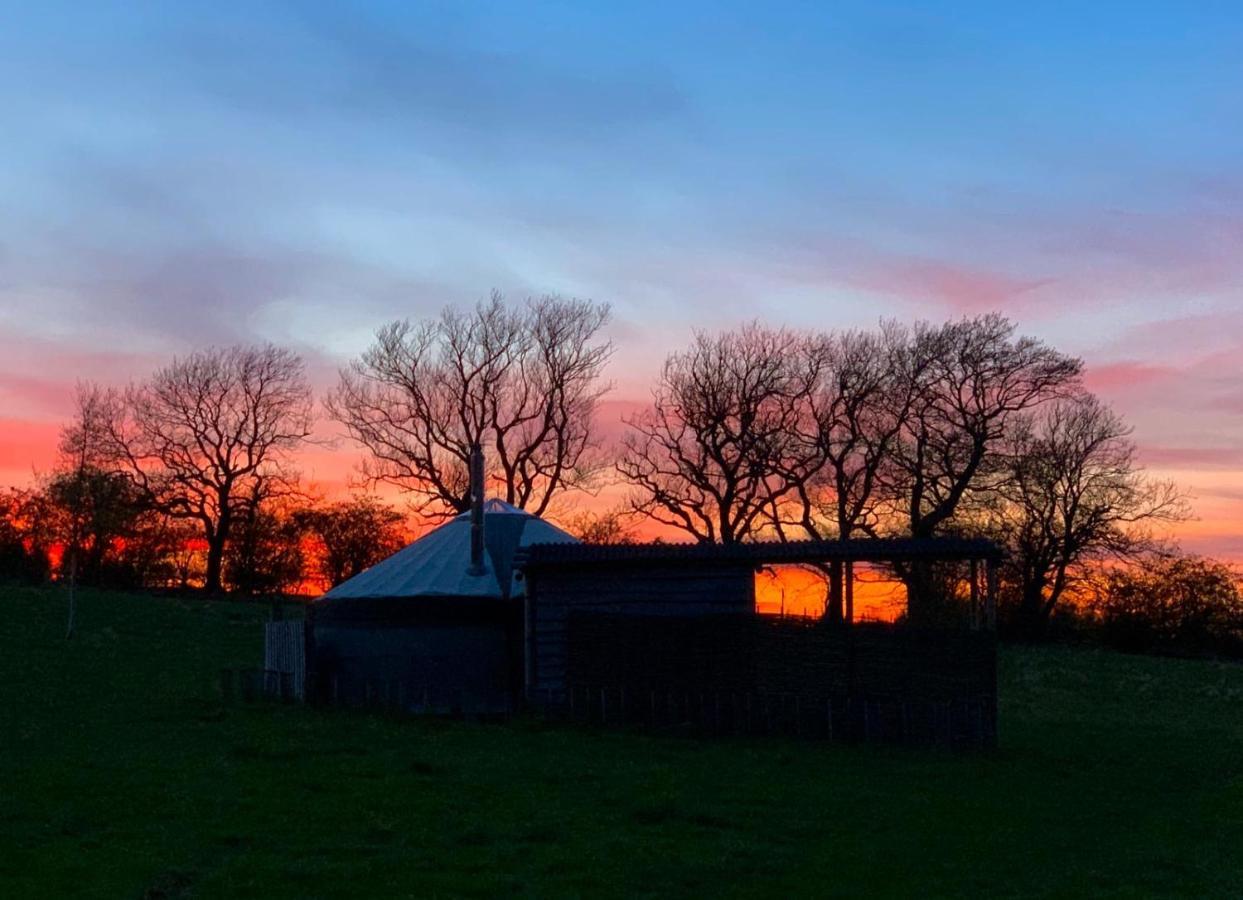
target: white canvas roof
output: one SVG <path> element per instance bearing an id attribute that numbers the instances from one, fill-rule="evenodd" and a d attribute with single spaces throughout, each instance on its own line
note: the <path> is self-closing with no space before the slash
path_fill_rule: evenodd
<path id="1" fill-rule="evenodd" d="M 484 574 L 470 575 L 470 512 L 465 512 L 435 529 L 391 556 L 327 592 L 324 599 L 458 596 L 499 599 L 522 596 L 522 582 L 515 579 L 512 567 L 514 553 L 518 548 L 537 543 L 577 543 L 576 538 L 539 518 L 497 499 L 484 502 L 484 529 L 485 535 Z"/>

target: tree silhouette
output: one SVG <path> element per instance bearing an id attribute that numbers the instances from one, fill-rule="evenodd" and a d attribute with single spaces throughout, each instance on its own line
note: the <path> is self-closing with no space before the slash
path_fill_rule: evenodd
<path id="1" fill-rule="evenodd" d="M 319 573 L 329 586 L 335 586 L 352 577 L 397 551 L 406 542 L 405 521 L 401 513 L 369 496 L 362 495 L 322 507 L 302 510 L 296 514 L 297 520 L 323 544 L 318 563 Z"/>
<path id="2" fill-rule="evenodd" d="M 94 564 L 101 562 L 111 538 L 121 530 L 121 519 L 138 506 L 127 480 L 109 470 L 109 424 L 117 418 L 119 403 L 116 393 L 88 383 L 79 383 L 76 390 L 75 419 L 62 429 L 59 444 L 58 472 L 47 490 L 50 509 L 63 520 L 61 531 L 65 546 L 64 565 L 68 594 L 66 639 L 72 638 L 76 626 L 77 584 L 84 542 L 90 544 Z"/>
<path id="3" fill-rule="evenodd" d="M 259 482 L 290 479 L 289 456 L 308 437 L 312 420 L 310 388 L 300 356 L 269 344 L 205 350 L 177 360 L 156 372 L 148 382 L 129 387 L 108 423 L 110 457 L 154 508 L 171 517 L 196 521 L 208 546 L 204 589 L 212 593 L 221 590 L 222 562 L 232 528 Z"/>
<path id="4" fill-rule="evenodd" d="M 805 410 L 797 419 L 800 437 L 809 450 L 798 461 L 797 469 L 782 472 L 793 483 L 793 490 L 772 503 L 767 515 L 777 537 L 782 541 L 799 535 L 812 539 L 849 539 L 860 534 L 875 536 L 885 527 L 883 477 L 893 461 L 893 449 L 929 361 L 916 355 L 908 331 L 893 323 L 884 323 L 878 332 L 847 331 L 816 335 L 803 344 L 811 358 L 804 367 L 815 376 L 804 399 Z M 853 567 L 837 562 L 826 567 L 829 589 L 825 612 L 831 619 L 843 619 L 853 608 Z"/>
<path id="5" fill-rule="evenodd" d="M 1139 468 L 1129 429 L 1113 411 L 1086 392 L 1057 402 L 1019 421 L 1006 442 L 1007 476 L 1001 484 L 994 531 L 1009 550 L 1006 571 L 1015 584 L 1017 624 L 1029 635 L 1040 634 L 1066 590 L 1074 584 L 1084 564 L 1107 559 L 1129 561 L 1155 547 L 1149 527 L 1155 523 L 1180 521 L 1188 515 L 1185 500 L 1172 483 L 1147 479 Z"/>
<path id="6" fill-rule="evenodd" d="M 757 323 L 715 336 L 699 332 L 688 350 L 668 356 L 649 408 L 629 418 L 617 467 L 622 479 L 634 487 L 630 502 L 634 511 L 681 530 L 701 542 L 737 543 L 752 536 L 766 524 L 765 513 L 786 496 L 817 462 L 817 452 L 802 439 L 799 430 L 802 402 L 816 377 L 803 366 L 810 357 L 804 351 L 803 338 L 792 331 L 768 329 Z"/>
<path id="7" fill-rule="evenodd" d="M 340 373 L 338 386 L 325 401 L 329 412 L 369 454 L 363 470 L 371 481 L 394 484 L 413 495 L 417 509 L 431 517 L 446 517 L 466 510 L 470 506 L 468 467 L 471 446 L 478 441 L 485 449 L 490 470 L 488 476 L 508 503 L 541 515 L 558 494 L 589 485 L 600 466 L 593 431 L 596 406 L 606 388 L 599 380 L 613 348 L 597 336 L 609 319 L 609 307 L 588 301 L 546 296 L 513 308 L 496 292 L 469 312 L 446 309 L 438 318 L 416 324 L 401 320 L 381 328 L 372 347 Z"/>
<path id="8" fill-rule="evenodd" d="M 886 487 L 894 513 L 910 537 L 929 538 L 954 530 L 971 530 L 1006 475 L 1002 445 L 1010 430 L 1025 412 L 1077 390 L 1081 363 L 1032 338 L 1016 336 L 1014 323 L 996 313 L 934 325 L 919 323 L 913 331 L 910 345 L 913 359 L 928 362 L 917 369 L 913 398 L 900 429 Z M 938 621 L 949 599 L 944 593 L 945 577 L 926 562 L 894 567 L 906 585 L 911 618 Z"/>

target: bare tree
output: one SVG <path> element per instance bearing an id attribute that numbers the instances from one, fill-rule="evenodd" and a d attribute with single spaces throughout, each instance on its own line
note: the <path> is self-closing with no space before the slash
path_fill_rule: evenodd
<path id="1" fill-rule="evenodd" d="M 996 313 L 934 326 L 918 324 L 912 337 L 911 352 L 921 363 L 913 371 L 915 393 L 895 446 L 895 476 L 889 484 L 895 506 L 905 519 L 911 537 L 933 537 L 950 521 L 970 492 L 990 487 L 990 479 L 1002 472 L 1003 455 L 998 452 L 1011 424 L 1024 412 L 1075 390 L 1082 362 L 1066 356 L 1035 339 L 1015 336 L 1015 324 Z"/>
<path id="2" fill-rule="evenodd" d="M 880 489 L 885 467 L 892 464 L 893 446 L 908 414 L 929 360 L 918 357 L 906 331 L 893 323 L 884 323 L 878 332 L 848 332 L 820 335 L 805 343 L 810 358 L 803 367 L 815 377 L 805 397 L 806 412 L 798 418 L 799 437 L 808 450 L 796 461 L 798 470 L 782 470 L 794 489 L 772 504 L 768 514 L 778 538 L 785 541 L 794 531 L 809 539 L 849 539 L 860 533 L 874 537 L 882 526 L 884 494 Z M 853 579 L 848 567 L 837 561 L 826 568 L 829 590 L 825 613 L 834 620 L 850 615 L 853 605 Z"/>
<path id="3" fill-rule="evenodd" d="M 928 362 L 911 371 L 917 372 L 913 399 L 896 442 L 886 487 L 894 513 L 912 538 L 930 538 L 952 528 L 962 531 L 964 509 L 974 512 L 994 496 L 1000 480 L 1006 476 L 1002 444 L 1012 425 L 1025 412 L 1076 390 L 1081 361 L 1062 354 L 1035 339 L 1016 336 L 1014 323 L 996 313 L 933 326 L 922 323 L 915 327 L 910 343 L 913 359 Z M 939 582 L 945 580 L 926 563 L 897 568 L 907 587 L 911 616 L 937 619 L 944 610 Z"/>
<path id="4" fill-rule="evenodd" d="M 115 516 L 123 499 L 129 506 L 128 497 L 123 497 L 124 487 L 107 469 L 109 423 L 115 419 L 119 406 L 117 394 L 96 385 L 80 381 L 76 389 L 75 418 L 61 430 L 59 445 L 58 473 L 49 486 L 48 494 L 65 518 L 65 546 L 68 605 L 66 639 L 72 639 L 76 625 L 78 575 L 84 540 L 93 530 L 95 548 L 101 556 L 106 548 L 105 523 Z"/>
<path id="5" fill-rule="evenodd" d="M 803 366 L 811 357 L 805 351 L 804 338 L 790 331 L 765 328 L 757 323 L 721 335 L 697 334 L 689 350 L 668 357 L 650 408 L 629 419 L 617 468 L 622 478 L 635 488 L 630 501 L 634 511 L 686 532 L 698 541 L 732 543 L 750 538 L 766 524 L 765 516 L 817 462 L 817 451 L 800 438 L 799 425 L 803 401 L 816 377 Z"/>
<path id="6" fill-rule="evenodd" d="M 564 524 L 569 531 L 583 542 L 590 544 L 633 544 L 638 541 L 629 521 L 630 508 L 625 507 L 602 511 L 598 513 L 583 511 L 566 518 Z"/>
<path id="7" fill-rule="evenodd" d="M 115 464 L 131 479 L 155 509 L 171 517 L 196 521 L 207 543 L 205 590 L 220 591 L 222 563 L 232 526 L 260 484 L 292 478 L 288 455 L 308 437 L 312 421 L 310 388 L 300 356 L 269 344 L 206 350 L 172 362 L 145 383 L 129 387 L 120 408 L 108 424 L 110 452 Z"/>
<path id="8" fill-rule="evenodd" d="M 1042 631 L 1062 596 L 1074 584 L 1084 565 L 1106 559 L 1131 560 L 1154 549 L 1151 525 L 1184 520 L 1188 513 L 1185 499 L 1172 483 L 1147 479 L 1136 462 L 1136 448 L 1130 437 L 1131 430 L 1112 410 L 1087 393 L 1056 402 L 1018 422 L 1007 440 L 1008 476 L 999 492 L 997 532 L 1009 546 L 1008 569 L 1015 587 L 1017 624 L 1031 635 Z"/>
<path id="9" fill-rule="evenodd" d="M 609 307 L 588 301 L 547 296 L 512 308 L 495 291 L 489 301 L 466 313 L 448 308 L 436 319 L 416 324 L 401 320 L 381 328 L 372 347 L 340 374 L 339 384 L 325 402 L 330 413 L 370 454 L 363 470 L 372 482 L 387 482 L 411 493 L 420 512 L 432 517 L 446 517 L 470 508 L 468 466 L 471 446 L 478 441 L 488 450 L 489 480 L 498 485 L 508 503 L 541 515 L 559 493 L 589 486 L 600 467 L 593 431 L 596 407 L 606 388 L 599 380 L 612 351 L 611 343 L 596 339 L 609 317 Z"/>

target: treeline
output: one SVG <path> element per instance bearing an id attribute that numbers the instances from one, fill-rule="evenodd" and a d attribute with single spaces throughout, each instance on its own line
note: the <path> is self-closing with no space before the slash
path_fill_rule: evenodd
<path id="1" fill-rule="evenodd" d="M 208 548 L 201 529 L 190 522 L 167 515 L 146 504 L 115 475 L 91 471 L 82 475 L 59 473 L 40 487 L 0 490 L 0 579 L 34 584 L 72 578 L 77 584 L 118 589 L 200 589 L 206 584 Z M 346 580 L 401 548 L 411 537 L 403 513 L 365 494 L 334 502 L 317 502 L 299 495 L 243 509 L 226 546 L 221 565 L 221 589 L 245 595 L 272 595 L 323 591 Z"/>
<path id="2" fill-rule="evenodd" d="M 1000 584 L 1005 626 L 1035 636 L 1074 611 L 1132 643 L 1180 641 L 1171 631 L 1209 630 L 1223 646 L 1243 635 L 1237 584 L 1230 568 L 1185 557 L 1160 537 L 1164 527 L 1188 517 L 1187 503 L 1175 486 L 1144 475 L 1127 424 L 1083 386 L 1081 361 L 1022 334 L 1004 316 L 982 315 L 939 324 L 886 322 L 874 330 L 799 331 L 753 324 L 729 332 L 704 332 L 664 361 L 647 407 L 628 418 L 620 442 L 604 442 L 596 415 L 613 346 L 603 337 L 610 309 L 589 301 L 546 297 L 511 305 L 495 293 L 489 301 L 421 322 L 394 321 L 343 371 L 321 410 L 363 449 L 365 479 L 399 487 L 418 516 L 437 520 L 469 508 L 468 459 L 475 441 L 487 450 L 489 490 L 515 506 L 565 520 L 576 496 L 619 481 L 629 489 L 624 507 L 602 516 L 571 516 L 576 530 L 593 540 L 631 540 L 635 526 L 651 520 L 699 542 L 986 535 L 1008 550 Z M 332 541 L 355 539 L 384 556 L 395 544 L 369 535 L 398 535 L 402 516 L 367 499 L 306 506 L 293 461 L 310 434 L 316 406 L 299 357 L 267 344 L 197 352 L 124 389 L 82 385 L 75 419 L 63 430 L 58 467 L 39 489 L 7 492 L 0 510 L 0 557 L 7 572 L 45 577 L 40 548 L 63 547 L 59 574 L 90 580 L 123 575 L 135 583 L 200 583 L 208 590 L 271 591 L 306 582 L 309 566 L 326 585 L 353 568 L 307 561 L 333 556 Z M 911 566 L 895 571 L 924 610 L 959 602 L 962 579 L 947 567 Z M 839 566 L 824 569 L 828 618 L 849 615 L 852 578 Z M 1191 593 L 1208 604 L 1212 614 L 1192 611 Z M 196 546 L 201 573 L 182 560 Z"/>
<path id="3" fill-rule="evenodd" d="M 0 496 L 0 556 L 10 577 L 33 579 L 55 576 L 73 583 L 141 587 L 202 587 L 214 594 L 227 588 L 245 593 L 280 593 L 307 584 L 330 586 L 354 574 L 401 546 L 405 533 L 404 515 L 365 496 L 335 503 L 313 502 L 304 492 L 291 457 L 311 433 L 312 399 L 302 360 L 287 350 L 268 345 L 206 350 L 172 362 L 145 381 L 123 389 L 79 384 L 74 418 L 62 430 L 55 469 L 35 488 L 11 489 Z"/>

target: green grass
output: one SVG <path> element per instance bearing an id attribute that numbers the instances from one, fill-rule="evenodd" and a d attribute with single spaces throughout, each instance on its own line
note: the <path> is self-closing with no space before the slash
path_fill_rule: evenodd
<path id="1" fill-rule="evenodd" d="M 64 598 L 50 590 L 0 590 L 0 897 L 250 897 L 526 895 L 955 895 L 1118 896 L 1243 894 L 1243 666 L 1135 657 L 1068 648 L 1005 649 L 1002 660 L 1001 749 L 986 755 L 751 740 L 708 741 L 545 728 L 527 721 L 505 726 L 385 718 L 275 706 L 220 706 L 217 670 L 259 663 L 263 609 L 239 604 L 87 593 L 76 640 L 62 640 Z"/>

